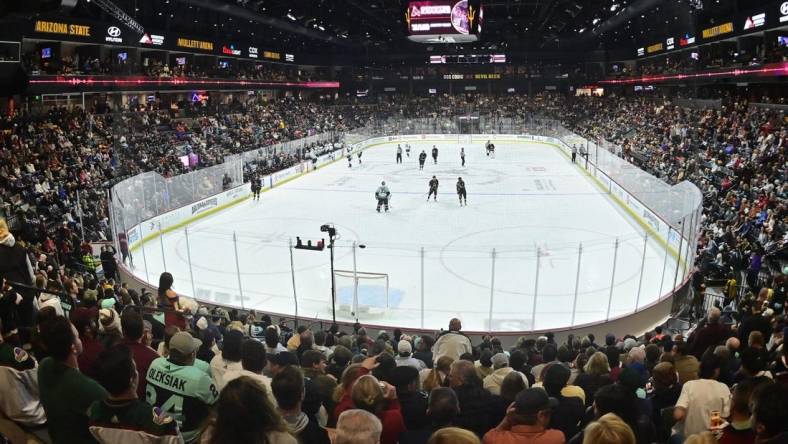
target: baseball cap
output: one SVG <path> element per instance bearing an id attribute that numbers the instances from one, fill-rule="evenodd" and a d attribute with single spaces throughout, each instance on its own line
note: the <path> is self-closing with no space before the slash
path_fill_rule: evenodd
<path id="1" fill-rule="evenodd" d="M 405 340 L 400 340 L 398 343 L 397 349 L 399 353 L 410 353 L 412 352 L 412 348 L 411 343 Z"/>
<path id="2" fill-rule="evenodd" d="M 509 365 L 509 359 L 506 354 L 502 353 L 496 353 L 496 354 L 492 356 L 491 360 L 493 368 L 501 368 Z"/>
<path id="3" fill-rule="evenodd" d="M 557 406 L 558 402 L 555 398 L 549 397 L 545 391 L 541 388 L 527 388 L 520 392 L 515 399 L 515 409 L 517 413 L 526 414 L 530 413 L 532 414 L 544 410 L 553 408 Z"/>
<path id="4" fill-rule="evenodd" d="M 169 345 L 170 350 L 174 350 L 184 355 L 189 355 L 199 348 L 202 344 L 202 341 L 193 337 L 189 332 L 182 331 L 175 334 L 171 339 Z"/>
<path id="5" fill-rule="evenodd" d="M 269 355 L 269 361 L 274 364 L 280 366 L 286 366 L 290 365 L 297 366 L 301 366 L 298 357 L 294 353 L 286 351 L 282 351 L 273 355 L 273 356 Z"/>

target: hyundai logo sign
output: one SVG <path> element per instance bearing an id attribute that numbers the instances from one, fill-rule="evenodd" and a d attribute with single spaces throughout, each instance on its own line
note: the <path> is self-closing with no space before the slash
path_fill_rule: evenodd
<path id="1" fill-rule="evenodd" d="M 116 26 L 110 26 L 107 30 L 107 36 L 105 36 L 105 41 L 113 43 L 121 43 L 124 41 L 121 37 L 121 29 Z"/>

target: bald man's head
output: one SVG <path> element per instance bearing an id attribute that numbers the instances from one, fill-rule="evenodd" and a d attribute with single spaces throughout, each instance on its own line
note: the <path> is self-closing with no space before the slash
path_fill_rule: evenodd
<path id="1" fill-rule="evenodd" d="M 450 321 L 449 326 L 449 330 L 452 331 L 460 331 L 462 327 L 461 321 L 457 318 L 452 318 Z"/>

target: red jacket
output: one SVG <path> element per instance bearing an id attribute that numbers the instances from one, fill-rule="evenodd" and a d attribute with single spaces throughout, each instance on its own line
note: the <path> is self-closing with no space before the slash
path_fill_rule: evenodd
<path id="1" fill-rule="evenodd" d="M 146 387 L 147 383 L 146 376 L 150 365 L 152 361 L 160 356 L 152 349 L 138 342 L 125 339 L 122 343 L 123 345 L 127 346 L 132 353 L 132 357 L 136 365 L 139 376 L 140 374 L 137 390 L 138 398 L 143 400 L 146 399 Z"/>

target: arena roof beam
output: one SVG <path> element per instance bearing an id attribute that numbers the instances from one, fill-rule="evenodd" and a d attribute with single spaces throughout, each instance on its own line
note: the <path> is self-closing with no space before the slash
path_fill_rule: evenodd
<path id="1" fill-rule="evenodd" d="M 289 33 L 296 34 L 309 38 L 334 44 L 346 47 L 360 47 L 358 43 L 336 37 L 323 32 L 307 28 L 282 20 L 276 18 L 255 13 L 248 9 L 236 5 L 225 3 L 219 3 L 209 0 L 177 0 L 181 3 L 220 13 L 226 15 L 263 24 Z"/>

